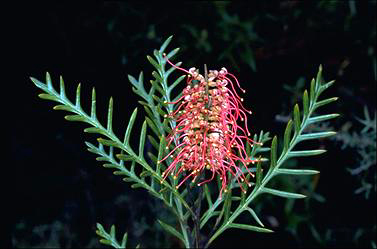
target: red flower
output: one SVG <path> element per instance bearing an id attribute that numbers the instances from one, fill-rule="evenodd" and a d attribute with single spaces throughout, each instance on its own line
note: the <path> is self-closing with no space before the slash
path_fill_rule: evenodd
<path id="1" fill-rule="evenodd" d="M 194 68 L 187 70 L 176 66 L 167 60 L 169 64 L 183 71 L 188 74 L 187 86 L 183 91 L 182 97 L 175 102 L 164 102 L 179 105 L 175 111 L 165 116 L 176 119 L 176 126 L 168 136 L 166 150 L 174 140 L 176 147 L 158 163 L 166 160 L 170 156 L 174 160 L 162 174 L 164 180 L 170 173 L 175 180 L 182 172 L 189 172 L 175 188 L 179 188 L 189 177 L 194 182 L 199 175 L 204 174 L 204 170 L 209 170 L 211 177 L 196 184 L 199 186 L 213 180 L 216 174 L 220 175 L 221 185 L 220 194 L 225 191 L 229 181 L 228 173 L 238 181 L 242 191 L 246 192 L 242 186 L 243 182 L 251 186 L 241 169 L 245 168 L 249 174 L 253 175 L 248 168 L 249 163 L 253 163 L 257 160 L 250 159 L 245 150 L 246 142 L 253 146 L 254 141 L 249 138 L 250 134 L 247 127 L 247 113 L 251 115 L 251 111 L 246 110 L 241 103 L 243 99 L 236 93 L 234 84 L 231 79 L 235 81 L 238 87 L 245 93 L 235 76 L 231 74 L 223 67 L 220 71 L 210 70 L 208 74 L 205 67 L 205 76 L 199 74 L 198 70 Z M 237 124 L 238 118 L 245 123 L 244 129 Z"/>

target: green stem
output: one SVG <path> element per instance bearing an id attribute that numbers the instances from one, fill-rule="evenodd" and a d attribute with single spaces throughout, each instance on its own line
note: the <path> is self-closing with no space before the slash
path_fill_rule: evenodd
<path id="1" fill-rule="evenodd" d="M 175 201 L 178 212 L 180 227 L 181 227 L 182 235 L 183 235 L 185 248 L 190 248 L 191 246 L 187 231 L 187 228 L 188 226 L 183 214 L 181 202 L 176 198 L 175 197 Z"/>

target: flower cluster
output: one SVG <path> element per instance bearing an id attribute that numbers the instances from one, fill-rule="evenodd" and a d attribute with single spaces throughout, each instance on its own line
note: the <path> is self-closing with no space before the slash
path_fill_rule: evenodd
<path id="1" fill-rule="evenodd" d="M 184 177 L 176 187 L 179 188 L 187 179 L 192 178 L 193 182 L 208 169 L 210 177 L 196 184 L 199 186 L 213 180 L 217 173 L 222 183 L 220 193 L 225 192 L 231 176 L 235 177 L 244 193 L 243 183 L 251 185 L 245 176 L 245 172 L 253 175 L 248 168 L 248 164 L 256 162 L 247 155 L 245 148 L 247 142 L 251 147 L 255 142 L 249 138 L 250 133 L 247 127 L 247 114 L 251 114 L 251 111 L 245 109 L 242 104 L 243 100 L 235 91 L 235 85 L 231 78 L 235 81 L 237 86 L 244 92 L 235 76 L 227 71 L 224 67 L 219 71 L 211 69 L 208 73 L 205 65 L 205 76 L 201 75 L 196 68 L 191 68 L 187 71 L 176 66 L 167 60 L 173 66 L 188 74 L 187 85 L 183 91 L 182 97 L 175 102 L 164 102 L 171 104 L 178 104 L 176 110 L 164 116 L 176 120 L 176 126 L 168 136 L 166 150 L 174 141 L 175 148 L 157 163 L 165 161 L 168 157 L 172 157 L 172 162 L 162 174 L 164 181 L 170 173 L 175 180 L 184 172 Z M 239 119 L 245 123 L 244 129 L 236 123 Z"/>

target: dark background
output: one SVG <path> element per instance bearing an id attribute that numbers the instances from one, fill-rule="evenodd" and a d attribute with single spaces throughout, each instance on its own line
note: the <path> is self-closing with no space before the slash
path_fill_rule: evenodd
<path id="1" fill-rule="evenodd" d="M 64 121 L 62 112 L 52 110 L 53 104 L 36 97 L 40 92 L 28 78 L 31 76 L 43 81 L 48 70 L 57 88 L 60 74 L 64 76 L 68 96 L 73 100 L 76 83 L 82 82 L 82 105 L 88 112 L 91 87 L 97 90 L 97 112 L 101 120 L 105 121 L 107 101 L 110 96 L 114 96 L 114 130 L 120 136 L 133 109 L 139 105 L 138 126 L 144 114 L 128 81 L 127 73 L 136 77 L 143 70 L 147 83 L 151 78 L 152 67 L 146 59 L 169 35 L 175 35 L 168 49 L 180 47 L 181 51 L 174 60 L 184 61 L 183 68 L 200 67 L 206 62 L 210 69 L 224 66 L 236 74 L 246 91 L 245 105 L 253 110 L 249 129 L 258 133 L 262 130 L 281 135 L 286 124 L 278 120 L 288 118 L 295 103 L 301 100 L 301 94 L 317 71 L 319 64 L 323 64 L 325 80 L 336 79 L 336 84 L 324 95 L 341 97 L 338 102 L 323 110 L 340 113 L 342 117 L 327 124 L 342 135 L 351 137 L 351 142 L 339 137 L 313 144 L 329 150 L 325 155 L 290 162 L 294 166 L 321 170 L 320 177 L 307 177 L 304 182 L 277 180 L 276 184 L 286 184 L 290 189 L 310 192 L 308 200 L 294 203 L 275 197 L 259 198 L 257 205 L 261 219 L 277 232 L 265 235 L 239 230 L 228 230 L 213 243 L 213 248 L 230 246 L 258 248 L 269 247 L 369 247 L 376 243 L 375 162 L 364 175 L 352 175 L 345 169 L 357 167 L 360 160 L 356 145 L 352 147 L 352 134 L 359 132 L 363 127 L 354 117 L 364 117 L 363 110 L 366 105 L 373 119 L 376 103 L 376 18 L 375 13 L 376 1 L 252 1 L 247 2 L 113 2 L 82 4 L 24 4 L 5 9 L 5 24 L 10 32 L 4 37 L 11 42 L 4 48 L 7 56 L 5 74 L 10 75 L 8 82 L 2 82 L 11 89 L 3 92 L 11 119 L 9 129 L 11 151 L 4 175 L 6 184 L 4 202 L 12 209 L 6 215 L 8 233 L 3 233 L 6 244 L 13 247 L 99 247 L 95 232 L 95 222 L 100 222 L 108 229 L 111 224 L 117 224 L 119 239 L 124 231 L 128 231 L 131 246 L 141 243 L 142 247 L 180 246 L 173 238 L 164 234 L 155 222 L 155 214 L 163 211 L 162 206 L 141 190 L 130 190 L 129 185 L 96 162 L 94 155 L 87 151 L 84 141 L 94 141 L 95 137 L 82 133 L 86 125 Z M 374 185 L 369 196 L 354 193 L 364 179 Z"/>

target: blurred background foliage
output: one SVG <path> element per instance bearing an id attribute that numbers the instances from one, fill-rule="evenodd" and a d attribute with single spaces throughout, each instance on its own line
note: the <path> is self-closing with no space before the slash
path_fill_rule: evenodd
<path id="1" fill-rule="evenodd" d="M 53 77 L 63 73 L 68 89 L 74 90 L 72 83 L 81 82 L 89 95 L 90 86 L 96 86 L 103 114 L 106 107 L 105 97 L 115 96 L 115 126 L 124 127 L 123 122 L 137 104 L 125 75 L 137 75 L 142 69 L 149 80 L 151 68 L 145 58 L 170 35 L 174 35 L 173 44 L 182 49 L 175 61 L 182 60 L 185 68 L 195 67 L 201 68 L 204 63 L 215 69 L 224 66 L 237 75 L 242 85 L 246 90 L 245 101 L 254 112 L 249 127 L 256 132 L 263 130 L 281 134 L 294 104 L 299 102 L 319 64 L 324 65 L 325 80 L 337 80 L 330 95 L 341 97 L 335 106 L 330 111 L 341 113 L 341 118 L 324 125 L 340 132 L 331 139 L 320 141 L 320 146 L 328 150 L 326 154 L 313 159 L 289 160 L 289 167 L 310 167 L 322 171 L 319 176 L 292 178 L 282 177 L 274 180 L 273 185 L 283 186 L 287 191 L 304 193 L 309 197 L 304 200 L 287 200 L 265 195 L 256 202 L 256 210 L 264 223 L 277 232 L 271 235 L 229 230 L 213 244 L 214 248 L 233 244 L 236 235 L 239 247 L 376 247 L 376 1 L 264 1 L 140 2 L 136 1 L 95 3 L 85 5 L 65 3 L 26 6 L 18 11 L 20 18 L 15 30 L 21 39 L 14 42 L 21 59 L 18 66 L 24 70 L 14 77 L 24 90 L 19 94 L 31 104 L 21 103 L 11 134 L 13 163 L 18 174 L 15 190 L 17 195 L 10 236 L 13 247 L 87 247 L 99 247 L 95 231 L 95 222 L 101 222 L 108 230 L 111 224 L 116 224 L 119 233 L 129 232 L 129 246 L 155 247 L 169 247 L 180 246 L 179 242 L 163 232 L 155 220 L 157 216 L 168 222 L 171 217 L 160 203 L 141 191 L 132 190 L 117 177 L 99 167 L 93 156 L 84 150 L 82 127 L 64 122 L 61 114 L 48 111 L 45 103 L 37 99 L 28 77 L 42 78 L 47 69 Z M 33 120 L 29 131 L 23 129 L 23 120 Z M 313 126 L 317 131 L 326 128 Z"/>

